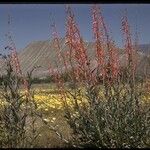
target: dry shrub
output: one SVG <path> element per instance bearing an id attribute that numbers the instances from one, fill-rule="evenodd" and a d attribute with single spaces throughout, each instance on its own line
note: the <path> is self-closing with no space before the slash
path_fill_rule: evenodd
<path id="1" fill-rule="evenodd" d="M 13 67 L 10 60 L 11 60 L 9 55 L 8 57 L 3 58 L 5 59 L 6 67 L 6 74 L 2 76 L 1 98 L 1 102 L 3 102 L 3 104 L 1 108 L 1 122 L 0 120 L 2 130 L 4 131 L 1 133 L 2 138 L 1 139 L 1 147 L 15 148 L 26 147 L 32 147 L 36 146 L 35 143 L 36 138 L 39 133 L 37 132 L 37 128 L 35 124 L 37 120 L 37 114 L 36 116 L 37 110 L 36 112 L 37 107 L 35 102 L 33 98 L 33 95 L 30 89 L 31 89 L 31 83 L 30 81 L 32 72 L 28 73 L 26 78 L 24 78 L 14 71 Z"/>
<path id="2" fill-rule="evenodd" d="M 56 75 L 56 82 L 62 94 L 62 100 L 64 105 L 65 117 L 72 130 L 72 139 L 70 140 L 70 144 L 78 147 L 121 148 L 141 148 L 150 146 L 150 142 L 149 138 L 150 134 L 150 109 L 149 104 L 144 105 L 142 99 L 142 84 L 139 84 L 135 77 L 136 69 L 136 49 L 133 45 L 131 38 L 127 17 L 125 16 L 122 21 L 122 29 L 125 42 L 126 64 L 125 69 L 122 70 L 118 62 L 117 48 L 112 40 L 109 36 L 108 31 L 102 16 L 98 16 L 99 10 L 97 6 L 93 6 L 93 31 L 94 29 L 97 63 L 97 68 L 92 69 L 90 60 L 89 59 L 81 37 L 74 18 L 74 15 L 69 6 L 67 9 L 67 28 L 66 43 L 70 48 L 68 52 L 69 56 L 67 61 L 71 67 L 72 74 L 67 76 L 69 77 L 73 87 L 72 86 L 71 90 L 65 87 L 64 80 L 60 76 L 61 73 Z M 65 99 L 69 98 L 72 105 L 69 105 Z M 105 47 L 106 51 L 103 51 Z"/>

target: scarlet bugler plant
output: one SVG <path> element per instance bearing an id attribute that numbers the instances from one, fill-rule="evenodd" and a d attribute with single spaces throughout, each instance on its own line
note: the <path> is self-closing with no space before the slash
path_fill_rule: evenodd
<path id="1" fill-rule="evenodd" d="M 2 97 L 1 102 L 2 100 L 4 104 L 1 109 L 2 113 L 1 114 L 1 123 L 3 127 L 3 130 L 5 134 L 1 142 L 1 147 L 4 148 L 19 148 L 28 147 L 32 147 L 36 146 L 34 142 L 37 137 L 36 129 L 34 128 L 36 117 L 35 113 L 36 107 L 31 90 L 31 84 L 32 72 L 33 72 L 35 68 L 29 72 L 28 71 L 27 76 L 24 76 L 22 72 L 15 44 L 12 38 L 12 36 L 10 32 L 9 31 L 7 35 L 8 41 L 8 46 L 5 47 L 5 49 L 8 49 L 10 53 L 8 56 L 2 56 L 2 58 L 5 64 L 5 74 L 2 75 L 2 84 L 1 89 L 2 87 L 1 94 Z M 32 131 L 32 135 L 30 139 L 30 134 Z M 26 122 L 29 118 L 30 122 Z"/>
<path id="2" fill-rule="evenodd" d="M 119 53 L 114 41 L 110 38 L 109 33 L 99 8 L 97 5 L 92 6 L 93 31 L 95 42 L 95 50 L 97 62 L 97 67 L 93 69 L 89 60 L 85 46 L 81 37 L 80 32 L 75 21 L 73 12 L 70 6 L 67 9 L 67 35 L 66 33 L 67 44 L 69 48 L 69 61 L 70 69 L 72 72 L 70 79 L 74 86 L 73 91 L 64 87 L 65 98 L 67 97 L 72 102 L 72 106 L 67 105 L 64 110 L 65 112 L 65 117 L 72 130 L 72 138 L 70 141 L 71 144 L 80 147 L 117 148 L 132 148 L 149 147 L 150 142 L 149 139 L 150 130 L 149 125 L 149 119 L 150 111 L 148 106 L 144 106 L 142 102 L 142 97 L 141 88 L 136 80 L 135 75 L 136 70 L 135 65 L 135 51 L 130 34 L 129 24 L 126 15 L 122 21 L 122 27 L 125 43 L 124 49 L 127 57 L 126 62 L 126 69 L 122 70 L 119 61 Z M 123 76 L 126 74 L 125 79 Z"/>

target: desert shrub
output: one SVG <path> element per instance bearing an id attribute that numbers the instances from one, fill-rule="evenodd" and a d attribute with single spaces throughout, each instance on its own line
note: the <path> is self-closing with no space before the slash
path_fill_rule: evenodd
<path id="1" fill-rule="evenodd" d="M 98 10 L 94 5 L 93 12 L 94 19 L 93 24 L 98 66 L 92 70 L 91 64 L 86 52 L 81 36 L 74 19 L 74 15 L 69 6 L 67 12 L 68 16 L 67 21 L 67 36 L 66 34 L 67 43 L 70 48 L 70 53 L 69 60 L 72 73 L 69 77 L 71 83 L 71 90 L 66 87 L 62 78 L 58 74 L 56 82 L 61 92 L 65 115 L 66 120 L 72 130 L 72 137 L 69 143 L 78 147 L 114 148 L 138 148 L 149 147 L 150 143 L 149 137 L 150 135 L 150 107 L 150 103 L 145 105 L 143 101 L 142 94 L 143 84 L 139 84 L 135 75 L 136 53 L 131 41 L 130 32 L 126 16 L 122 20 L 123 34 L 125 37 L 125 50 L 127 58 L 125 67 L 122 71 L 118 63 L 118 58 L 115 45 L 109 37 L 107 29 L 102 16 L 100 16 L 96 21 L 96 13 Z M 96 24 L 98 24 L 98 19 L 101 21 L 100 29 Z M 104 51 L 104 45 L 106 45 L 107 51 L 107 56 Z M 66 99 L 70 99 L 71 105 L 67 103 Z M 99 34 L 102 34 L 103 38 L 98 37 Z M 98 31 L 104 31 L 104 34 L 103 34 Z M 73 62 L 75 62 L 73 66 Z"/>
<path id="2" fill-rule="evenodd" d="M 7 147 L 12 148 L 29 147 L 33 147 L 35 146 L 34 141 L 36 140 L 37 134 L 36 137 L 37 132 L 37 128 L 35 128 L 35 124 L 37 119 L 36 112 L 35 114 L 37 106 L 33 98 L 33 93 L 30 91 L 31 87 L 31 72 L 27 73 L 27 77 L 24 78 L 15 72 L 10 60 L 11 60 L 9 56 L 5 58 L 6 66 L 6 73 L 3 77 L 2 75 L 1 97 L 1 101 L 2 105 L 0 111 L 1 109 L 1 113 L 0 128 L 2 128 L 2 131 L 0 135 L 1 146 L 2 148 Z M 26 81 L 26 87 L 24 87 L 24 81 Z M 32 135 L 30 138 L 30 134 Z"/>
<path id="3" fill-rule="evenodd" d="M 99 147 L 122 148 L 129 147 L 127 148 L 138 147 L 149 147 L 149 136 L 150 132 L 149 125 L 150 121 L 149 114 L 150 116 L 149 103 L 147 106 L 143 105 L 141 96 L 138 90 L 136 90 L 134 95 L 131 91 L 132 91 L 129 86 L 114 85 L 109 89 L 104 89 L 109 87 L 96 87 L 98 86 L 90 87 L 85 87 L 85 95 L 83 96 L 83 93 L 80 92 L 80 90 L 76 89 L 76 96 L 74 93 L 71 101 L 75 101 L 72 109 L 70 107 L 65 110 L 67 121 L 73 130 L 72 142 L 82 147 Z M 101 91 L 101 95 L 97 94 Z M 82 100 L 77 97 L 82 97 Z M 106 94 L 107 91 L 110 94 Z"/>

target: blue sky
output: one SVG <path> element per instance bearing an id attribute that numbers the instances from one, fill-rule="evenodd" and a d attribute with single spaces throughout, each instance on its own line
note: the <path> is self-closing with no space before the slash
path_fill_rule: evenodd
<path id="1" fill-rule="evenodd" d="M 23 48 L 28 45 L 32 41 L 47 40 L 51 38 L 51 30 L 50 23 L 51 25 L 50 12 L 54 16 L 58 31 L 62 37 L 65 35 L 65 27 L 66 17 L 65 8 L 65 4 L 0 4 L 0 51 L 1 53 L 6 45 L 6 39 L 5 35 L 8 30 L 7 23 L 8 17 L 8 13 L 12 15 L 13 20 L 12 21 L 12 29 L 14 37 L 15 42 L 18 50 Z M 150 4 L 101 4 L 102 13 L 105 19 L 107 25 L 112 34 L 112 35 L 118 46 L 122 46 L 121 27 L 121 18 L 125 9 L 128 11 L 128 16 L 132 31 L 134 34 L 136 23 L 137 25 L 138 31 L 140 34 L 140 43 L 150 43 L 150 37 L 149 39 L 150 33 Z M 89 41 L 93 40 L 92 28 L 92 23 L 91 12 L 90 8 L 91 4 L 70 4 L 73 9 L 77 23 L 81 33 L 85 40 Z"/>

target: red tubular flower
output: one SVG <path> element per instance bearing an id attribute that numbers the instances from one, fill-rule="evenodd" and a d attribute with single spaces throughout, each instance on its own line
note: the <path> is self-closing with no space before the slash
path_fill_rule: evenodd
<path id="1" fill-rule="evenodd" d="M 102 75 L 103 81 L 105 77 L 105 68 L 104 70 L 105 62 L 105 53 L 103 45 L 104 47 L 104 40 L 103 25 L 102 20 L 100 14 L 100 8 L 97 7 L 97 5 L 93 5 L 92 7 L 92 11 L 93 25 L 93 31 L 95 42 L 96 53 L 97 61 L 99 67 L 97 68 L 100 68 L 101 73 L 100 74 Z"/>
<path id="2" fill-rule="evenodd" d="M 63 55 L 63 53 L 62 53 L 60 44 L 59 37 L 56 27 L 56 26 L 55 22 L 51 27 L 52 27 L 52 36 L 54 41 L 54 45 L 56 52 L 56 56 L 58 60 L 58 62 L 64 64 L 65 68 L 65 71 L 69 70 L 68 69 L 67 62 Z M 62 78 L 61 77 L 61 76 L 63 72 L 62 71 L 62 67 L 60 70 L 57 65 L 56 69 L 55 67 L 55 71 L 54 69 L 49 63 L 49 70 L 50 76 L 53 76 L 54 77 L 54 81 L 56 82 L 58 89 L 63 89 L 64 87 L 64 82 Z M 62 93 L 62 90 L 61 91 Z"/>
<path id="3" fill-rule="evenodd" d="M 133 69 L 135 73 L 137 66 L 137 58 L 138 60 L 137 55 L 137 50 L 139 49 L 138 45 L 139 47 L 139 39 L 137 31 L 137 30 L 136 28 L 135 38 L 135 42 L 134 53 L 133 57 L 134 55 L 134 62 L 133 66 L 134 64 Z"/>
<path id="4" fill-rule="evenodd" d="M 118 49 L 116 47 L 114 42 L 112 42 L 110 43 L 109 56 L 110 65 L 111 77 L 112 81 L 116 79 L 117 79 L 119 72 L 119 60 Z"/>
<path id="5" fill-rule="evenodd" d="M 52 26 L 52 31 L 53 31 L 52 35 L 54 42 L 54 46 L 56 50 L 56 55 L 58 59 L 59 63 L 60 63 L 64 64 L 65 70 L 66 72 L 68 70 L 67 63 L 66 59 L 65 59 L 61 49 L 59 38 L 59 36 L 56 28 L 56 24 L 54 23 Z"/>
<path id="6" fill-rule="evenodd" d="M 9 46 L 8 46 L 11 51 L 10 55 L 10 59 L 12 67 L 14 71 L 18 76 L 22 77 L 23 81 L 23 84 L 26 91 L 26 96 L 29 96 L 28 82 L 23 75 L 20 65 L 19 59 L 18 56 L 16 49 L 16 47 L 11 35 L 10 36 L 10 32 L 9 31 L 8 36 Z"/>
<path id="7" fill-rule="evenodd" d="M 93 27 L 93 32 L 95 41 L 96 55 L 98 66 L 99 66 L 98 69 L 100 68 L 100 73 L 104 82 L 104 79 L 110 80 L 112 81 L 117 78 L 119 69 L 119 58 L 117 50 L 114 43 L 109 37 L 108 31 L 102 15 L 101 12 L 100 7 L 96 5 L 93 5 L 92 8 Z M 105 49 L 108 54 L 106 59 Z"/>
<path id="8" fill-rule="evenodd" d="M 88 77 L 88 73 L 89 69 L 87 63 L 88 65 L 89 59 L 88 61 L 87 51 L 84 45 L 84 43 L 81 37 L 80 32 L 76 24 L 74 17 L 74 15 L 69 5 L 67 8 L 67 26 L 66 41 L 67 39 L 66 43 L 69 47 L 70 53 L 70 59 L 72 59 L 73 63 L 74 61 L 76 67 L 78 68 L 75 69 L 78 69 L 79 76 L 82 75 L 84 79 Z"/>
<path id="9" fill-rule="evenodd" d="M 128 22 L 127 16 L 124 16 L 122 19 L 122 29 L 124 37 L 125 44 L 126 58 L 126 65 L 128 65 L 131 70 L 132 77 L 134 78 L 135 72 L 135 62 L 136 64 L 135 59 L 136 61 L 135 56 L 135 49 L 132 43 L 131 35 L 130 30 L 130 28 Z"/>

